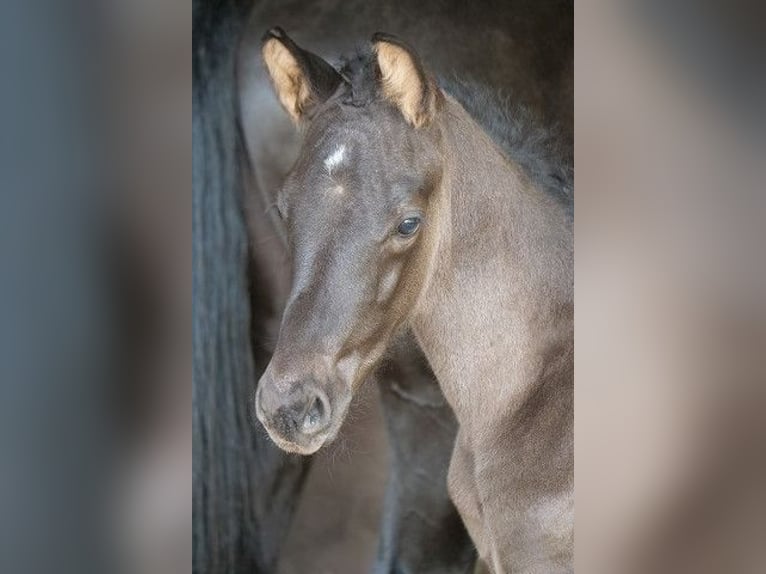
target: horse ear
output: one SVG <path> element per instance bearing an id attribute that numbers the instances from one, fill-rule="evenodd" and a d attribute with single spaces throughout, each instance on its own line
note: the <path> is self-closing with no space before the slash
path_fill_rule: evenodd
<path id="1" fill-rule="evenodd" d="M 278 26 L 267 31 L 262 41 L 262 55 L 279 100 L 295 123 L 307 118 L 313 109 L 331 96 L 343 80 L 339 73 L 328 63 L 320 57 L 300 47 Z"/>
<path id="2" fill-rule="evenodd" d="M 378 32 L 373 36 L 372 42 L 380 74 L 380 79 L 384 97 L 396 106 L 411 125 L 418 127 L 427 125 L 433 120 L 441 93 L 435 83 L 426 73 L 416 53 L 407 45 L 399 39 L 391 35 Z"/>

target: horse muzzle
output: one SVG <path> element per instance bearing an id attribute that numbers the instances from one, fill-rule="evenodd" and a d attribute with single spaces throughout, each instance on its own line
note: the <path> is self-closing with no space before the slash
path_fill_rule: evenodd
<path id="1" fill-rule="evenodd" d="M 256 392 L 255 401 L 256 414 L 277 446 L 289 452 L 304 454 L 312 454 L 322 446 L 331 436 L 334 425 L 333 411 L 331 402 L 325 391 L 313 381 L 303 381 L 277 385 L 267 372 L 261 379 Z"/>

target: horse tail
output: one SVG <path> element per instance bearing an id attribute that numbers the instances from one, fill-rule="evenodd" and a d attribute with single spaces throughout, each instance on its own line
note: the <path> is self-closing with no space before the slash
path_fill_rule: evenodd
<path id="1" fill-rule="evenodd" d="M 275 448 L 253 423 L 251 404 L 258 373 L 251 346 L 251 307 L 248 286 L 248 237 L 244 214 L 242 167 L 244 146 L 239 131 L 239 112 L 235 77 L 237 49 L 251 3 L 233 0 L 212 3 L 195 0 L 193 4 L 192 216 L 193 236 L 193 403 L 193 573 L 273 572 L 305 467 Z"/>

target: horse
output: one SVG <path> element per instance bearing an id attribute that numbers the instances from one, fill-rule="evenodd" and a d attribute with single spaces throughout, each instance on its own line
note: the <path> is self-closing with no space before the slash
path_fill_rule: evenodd
<path id="1" fill-rule="evenodd" d="M 311 454 L 336 435 L 355 391 L 382 359 L 391 341 L 403 327 L 409 327 L 417 338 L 458 421 L 459 431 L 447 478 L 449 491 L 485 565 L 492 572 L 571 571 L 573 536 L 572 360 L 573 352 L 572 271 L 572 198 L 570 181 L 555 168 L 536 170 L 530 156 L 505 148 L 502 126 L 487 130 L 427 70 L 414 50 L 396 36 L 374 34 L 370 49 L 337 70 L 317 55 L 301 48 L 278 27 L 264 37 L 262 53 L 280 103 L 304 133 L 299 158 L 278 195 L 278 210 L 286 225 L 293 262 L 293 286 L 286 304 L 275 351 L 257 387 L 254 410 L 275 443 L 288 452 Z"/>
<path id="2" fill-rule="evenodd" d="M 466 574 L 473 571 L 476 555 L 475 548 L 446 490 L 446 475 L 457 431 L 457 423 L 422 353 L 410 333 L 402 333 L 369 380 L 378 388 L 391 455 L 390 471 L 385 493 L 377 556 L 371 570 L 377 573 L 409 572 L 449 574 Z M 272 110 L 268 102 L 262 100 L 263 91 L 270 90 L 268 78 L 258 76 L 258 71 L 244 68 L 241 77 L 243 107 L 257 103 L 257 122 L 242 123 L 250 153 L 251 176 L 247 184 L 247 220 L 252 246 L 252 300 L 254 333 L 253 346 L 267 358 L 271 355 L 286 297 L 289 293 L 289 270 L 282 262 L 287 260 L 287 244 L 282 241 L 283 229 L 271 218 L 273 199 L 265 182 L 279 182 L 289 170 L 293 136 L 281 128 L 281 109 Z M 269 145 L 269 153 L 262 153 L 260 146 Z M 242 57 L 246 61 L 250 53 L 244 48 Z"/>
<path id="3" fill-rule="evenodd" d="M 433 375 L 412 337 L 404 337 L 369 382 L 379 389 L 391 450 L 391 472 L 387 485 L 378 556 L 373 567 L 374 572 L 465 572 L 470 570 L 476 552 L 446 492 L 446 474 L 456 432 L 454 416 L 434 382 Z M 317 6 L 277 8 L 262 4 L 252 15 L 253 30 L 243 42 L 239 78 L 244 131 L 251 162 L 251 190 L 247 193 L 248 215 L 254 258 L 258 260 L 258 284 L 268 286 L 277 301 L 267 315 L 260 314 L 260 323 L 269 325 L 265 333 L 255 341 L 255 346 L 273 351 L 272 345 L 289 285 L 289 274 L 280 269 L 280 262 L 286 260 L 282 223 L 273 217 L 273 191 L 281 184 L 297 152 L 297 138 L 281 115 L 262 66 L 256 65 L 260 22 L 278 17 L 290 20 L 306 34 L 334 47 L 349 43 L 348 39 L 318 25 L 314 17 L 310 28 L 303 27 L 307 14 L 316 12 Z M 469 43 L 456 53 L 439 49 L 446 68 L 471 66 L 472 75 L 490 83 L 500 83 L 528 105 L 541 108 L 539 92 L 561 94 L 561 89 L 533 89 L 544 83 L 536 68 L 528 64 L 519 68 L 517 61 L 529 59 L 518 52 L 529 51 L 529 46 L 551 34 L 550 18 L 544 15 L 530 16 L 535 11 L 525 10 L 524 27 L 519 31 L 518 17 L 509 23 L 507 16 L 519 12 L 515 9 L 493 14 L 494 40 Z M 400 29 L 406 22 L 393 23 L 384 13 L 359 17 L 344 3 L 344 30 L 363 28 L 370 19 L 385 20 Z M 479 59 L 493 44 L 502 45 L 505 33 L 518 32 L 514 37 L 518 47 L 513 55 Z M 553 50 L 564 63 L 559 52 L 568 45 L 554 32 Z M 468 23 L 481 25 L 477 18 L 487 20 L 488 14 L 474 12 Z M 445 19 L 442 26 L 464 25 L 465 18 Z M 407 14 L 435 9 L 419 5 L 416 10 L 408 6 Z"/>
<path id="4" fill-rule="evenodd" d="M 446 475 L 457 431 L 457 423 L 450 407 L 446 402 L 425 359 L 411 335 L 404 332 L 369 379 L 378 388 L 391 454 L 390 472 L 385 492 L 378 553 L 372 571 L 382 574 L 404 572 L 467 574 L 472 571 L 476 558 L 475 548 L 446 490 Z M 281 316 L 284 282 L 279 277 L 281 271 L 278 262 L 284 259 L 286 246 L 281 246 L 279 230 L 268 221 L 268 212 L 256 200 L 260 195 L 256 182 L 250 181 L 248 195 L 255 195 L 247 219 L 254 247 L 251 264 L 253 344 L 263 366 L 273 352 L 274 329 L 279 327 L 274 317 Z M 270 162 L 252 166 L 264 178 L 278 178 L 281 166 Z M 279 132 L 260 126 L 260 135 L 274 141 Z M 300 457 L 307 470 L 311 458 Z M 268 111 L 261 109 L 260 118 L 266 116 Z"/>
<path id="5" fill-rule="evenodd" d="M 247 397 L 270 356 L 261 340 L 268 339 L 269 321 L 280 301 L 265 279 L 276 274 L 261 250 L 251 250 L 247 224 L 242 207 L 247 180 L 243 166 L 247 163 L 237 114 L 235 68 L 239 37 L 247 21 L 248 7 L 241 3 L 195 4 L 193 64 L 194 78 L 193 121 L 194 266 L 193 489 L 193 572 L 275 572 L 283 543 L 311 461 L 288 455 L 276 448 L 264 433 L 253 432 Z M 387 515 L 375 571 L 469 572 L 476 553 L 460 519 L 440 484 L 456 434 L 456 422 L 429 374 L 413 368 L 415 360 L 409 358 L 404 366 L 391 363 L 380 372 L 389 413 L 389 429 L 396 448 L 397 470 L 386 495 Z M 416 420 L 436 420 L 420 435 L 429 439 L 420 446 L 396 437 L 413 433 Z M 414 488 L 415 482 L 400 479 L 424 472 L 423 465 L 434 479 L 434 487 Z M 430 519 L 427 523 L 410 520 L 413 508 Z M 258 174 L 273 166 L 259 164 Z M 222 141 L 233 141 L 235 146 L 221 146 Z M 412 354 L 412 348 L 405 345 L 403 352 Z M 250 229 L 268 229 L 264 223 Z"/>
<path id="6" fill-rule="evenodd" d="M 379 4 L 347 2 L 337 6 L 232 1 L 214 4 L 194 2 L 193 91 L 194 377 L 193 572 L 274 572 L 296 502 L 300 497 L 310 459 L 279 452 L 263 434 L 252 430 L 247 399 L 271 355 L 260 345 L 272 327 L 264 324 L 282 305 L 263 284 L 274 270 L 251 255 L 262 254 L 247 236 L 243 207 L 248 198 L 243 174 L 269 177 L 268 162 L 256 161 L 248 167 L 240 130 L 247 132 L 253 115 L 242 121 L 233 88 L 244 79 L 235 77 L 234 65 L 250 14 L 254 23 L 277 17 L 303 25 L 309 15 L 318 38 L 334 38 L 331 47 L 349 41 L 348 28 L 355 27 L 360 36 L 373 21 L 415 34 L 431 48 L 429 56 L 441 56 L 444 68 L 472 69 L 485 83 L 510 89 L 515 98 L 568 126 L 570 112 L 565 95 L 572 90 L 567 69 L 557 69 L 571 24 L 571 6 L 520 2 L 484 10 L 464 9 L 463 4 L 424 1 L 414 5 Z M 394 467 L 386 494 L 385 513 L 375 572 L 461 572 L 474 550 L 457 523 L 442 480 L 454 439 L 454 417 L 429 375 L 421 374 L 422 358 L 405 359 L 379 368 L 380 387 L 393 449 Z M 437 32 L 423 34 L 422 20 L 441 22 L 439 29 L 460 33 L 461 27 L 491 29 L 492 35 L 445 49 Z M 262 107 L 254 112 L 261 133 L 273 140 L 274 131 L 264 130 Z M 340 17 L 345 22 L 342 35 L 332 23 Z M 424 484 L 421 476 L 427 467 L 434 481 Z"/>

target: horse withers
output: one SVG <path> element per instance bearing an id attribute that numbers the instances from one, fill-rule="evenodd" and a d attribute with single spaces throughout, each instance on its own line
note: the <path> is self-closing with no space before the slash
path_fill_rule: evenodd
<path id="1" fill-rule="evenodd" d="M 572 280 L 573 252 L 571 197 L 545 188 L 509 153 L 503 150 L 455 99 L 438 86 L 413 51 L 397 37 L 375 34 L 369 53 L 358 56 L 338 71 L 319 57 L 297 46 L 281 29 L 272 29 L 264 39 L 262 53 L 280 102 L 304 134 L 300 155 L 280 192 L 277 205 L 287 228 L 293 264 L 293 282 L 274 354 L 257 388 L 255 411 L 274 441 L 285 450 L 310 455 L 337 434 L 355 390 L 382 358 L 395 333 L 407 325 L 414 331 L 460 424 L 448 479 L 450 493 L 487 567 L 494 572 L 571 572 L 573 548 L 573 409 L 572 398 L 573 326 Z"/>

